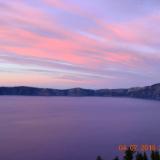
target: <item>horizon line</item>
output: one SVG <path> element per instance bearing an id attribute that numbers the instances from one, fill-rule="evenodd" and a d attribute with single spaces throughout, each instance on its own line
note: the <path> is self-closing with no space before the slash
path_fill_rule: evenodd
<path id="1" fill-rule="evenodd" d="M 96 89 L 90 88 L 76 87 L 72 88 L 74 87 L 70 88 L 63 89 L 48 87 L 43 87 L 29 86 L 25 85 L 27 86 L 21 85 L 23 86 L 20 85 L 16 85 L 18 86 L 0 86 L 1 89 L 2 87 L 6 88 L 4 87 L 9 88 L 23 87 L 30 88 L 45 89 L 53 89 L 62 90 L 77 89 L 83 89 L 94 90 L 109 89 L 114 89 L 112 88 L 102 88 Z M 160 84 L 160 83 L 156 83 L 154 84 L 143 86 L 134 86 L 126 88 L 113 88 L 116 89 L 124 89 L 137 88 L 141 88 L 145 87 L 152 86 Z"/>

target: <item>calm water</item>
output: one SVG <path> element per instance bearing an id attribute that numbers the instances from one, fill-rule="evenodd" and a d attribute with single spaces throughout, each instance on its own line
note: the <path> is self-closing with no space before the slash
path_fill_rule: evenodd
<path id="1" fill-rule="evenodd" d="M 5 96 L 0 98 L 0 159 L 3 160 L 95 160 L 96 156 L 100 154 L 101 155 L 108 160 L 113 158 L 115 154 L 118 154 L 117 148 L 119 144 L 155 144 L 160 145 L 159 137 L 160 133 L 159 123 L 160 125 L 160 102 L 156 101 L 122 98 L 100 98 L 96 97 L 84 98 L 76 97 L 78 98 L 56 97 L 9 97 Z"/>

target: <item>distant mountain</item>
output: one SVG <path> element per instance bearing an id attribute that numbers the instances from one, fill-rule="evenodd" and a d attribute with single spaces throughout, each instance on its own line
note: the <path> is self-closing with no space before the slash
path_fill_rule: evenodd
<path id="1" fill-rule="evenodd" d="M 111 97 L 133 97 L 138 98 L 151 99 L 160 100 L 160 82 L 159 84 L 151 85 L 153 86 L 140 87 L 125 89 L 101 89 L 97 90 L 87 89 L 78 88 L 59 90 L 61 89 L 53 89 L 43 88 L 27 87 L 23 86 L 17 87 L 0 87 L 0 95 L 13 95 L 32 96 L 92 96 Z"/>

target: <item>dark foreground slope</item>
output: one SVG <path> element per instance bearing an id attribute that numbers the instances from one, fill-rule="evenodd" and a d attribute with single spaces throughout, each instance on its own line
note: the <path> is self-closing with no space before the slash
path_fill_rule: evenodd
<path id="1" fill-rule="evenodd" d="M 138 98 L 153 99 L 160 100 L 160 82 L 159 84 L 151 85 L 153 86 L 140 87 L 125 89 L 103 89 L 95 90 L 78 88 L 68 89 L 63 90 L 55 89 L 47 89 L 41 88 L 27 87 L 21 86 L 23 87 L 0 87 L 0 95 L 14 95 L 33 96 L 100 96 L 105 97 L 103 96 L 110 97 L 133 97 Z"/>

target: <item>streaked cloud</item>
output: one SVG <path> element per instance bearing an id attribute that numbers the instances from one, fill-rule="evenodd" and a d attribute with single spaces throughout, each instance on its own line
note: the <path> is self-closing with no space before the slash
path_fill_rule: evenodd
<path id="1" fill-rule="evenodd" d="M 5 1 L 0 0 L 0 73 L 3 77 L 0 81 L 1 85 L 33 85 L 53 87 L 68 88 L 75 86 L 93 88 L 110 88 L 134 86 L 141 85 L 145 85 L 158 82 L 160 78 L 158 71 L 160 67 L 160 41 L 158 37 L 160 36 L 160 13 L 157 7 L 157 0 L 152 3 L 152 9 L 148 9 L 148 1 L 139 4 L 138 0 L 135 1 L 134 10 L 138 9 L 138 13 L 129 13 L 126 9 L 127 15 L 119 15 L 119 11 L 114 13 L 106 10 L 104 16 L 100 17 L 100 8 L 104 9 L 104 5 L 106 1 L 96 1 L 92 4 L 84 1 L 60 0 L 48 0 L 34 1 L 17 0 L 13 1 L 9 0 Z M 125 8 L 132 8 L 128 0 L 120 0 L 126 2 L 126 6 L 118 5 L 109 0 L 107 4 L 115 9 L 121 10 Z M 35 78 L 31 83 L 32 75 L 36 75 L 39 79 Z M 138 5 L 141 5 L 143 13 L 139 11 Z M 94 8 L 97 3 L 97 9 L 93 10 L 87 10 L 90 8 Z M 25 79 L 29 78 L 29 82 Z"/>

